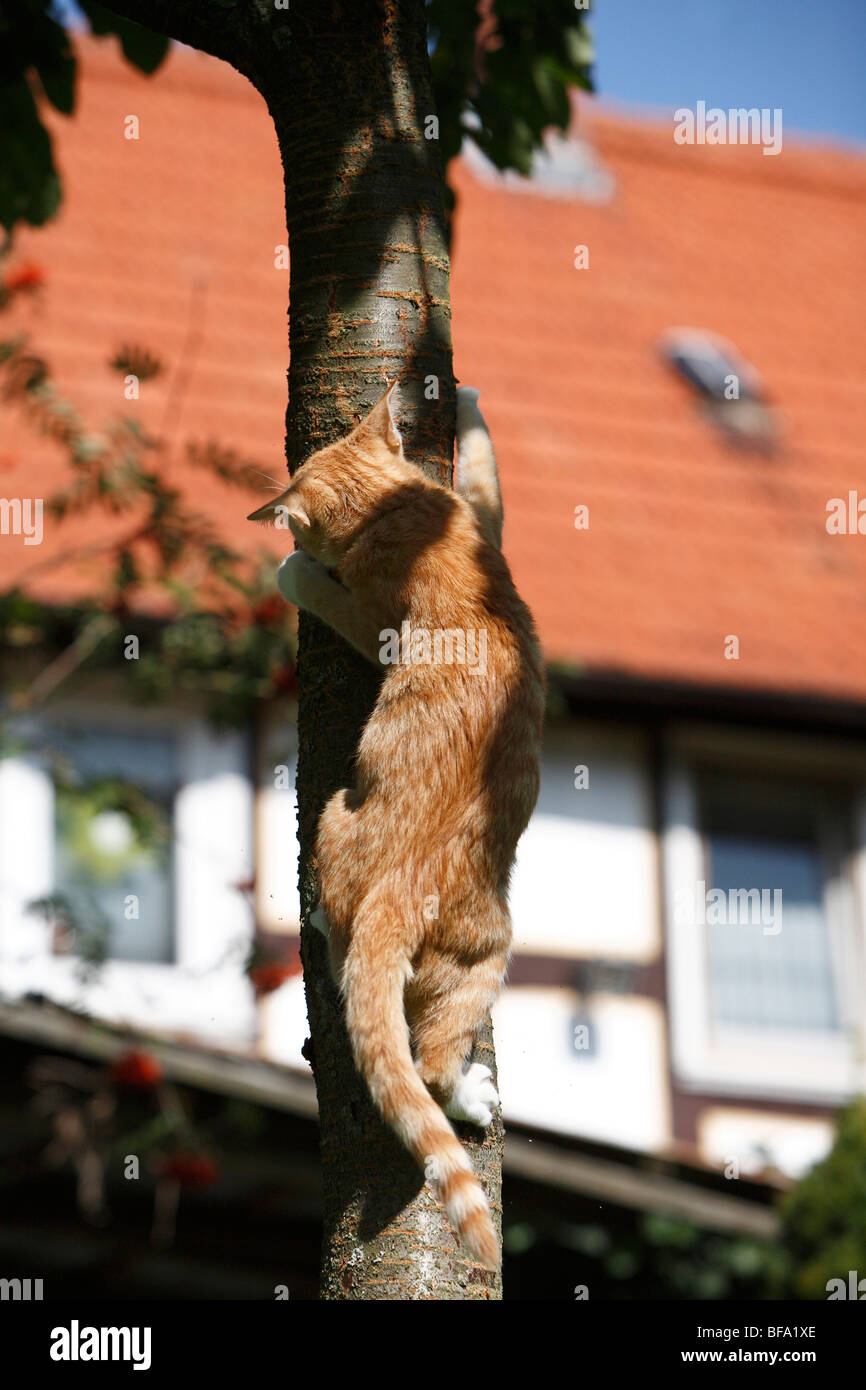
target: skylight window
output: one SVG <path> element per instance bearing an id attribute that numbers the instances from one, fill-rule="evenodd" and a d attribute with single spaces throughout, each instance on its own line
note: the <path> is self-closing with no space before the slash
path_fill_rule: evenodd
<path id="1" fill-rule="evenodd" d="M 761 377 L 755 368 L 741 356 L 733 345 L 717 334 L 692 328 L 676 328 L 668 331 L 661 340 L 661 349 L 665 358 L 687 384 L 698 399 L 704 412 L 735 443 L 768 449 L 774 441 L 776 431 L 773 413 L 767 404 Z"/>
<path id="2" fill-rule="evenodd" d="M 686 380 L 707 399 L 718 400 L 741 398 L 746 395 L 759 400 L 762 395 L 760 379 L 755 369 L 742 358 L 728 341 L 714 334 L 689 328 L 674 328 L 662 338 L 662 349 L 667 358 Z"/>
<path id="3" fill-rule="evenodd" d="M 543 146 L 533 153 L 530 174 L 526 177 L 512 170 L 499 171 L 472 140 L 464 140 L 461 153 L 464 161 L 478 178 L 509 190 L 524 193 L 535 193 L 602 204 L 610 201 L 615 191 L 614 175 L 601 161 L 597 153 L 588 142 L 575 137 L 547 132 Z"/>

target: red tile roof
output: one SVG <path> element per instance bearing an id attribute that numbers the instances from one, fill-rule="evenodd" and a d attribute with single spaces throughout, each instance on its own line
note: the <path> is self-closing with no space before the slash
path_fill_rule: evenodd
<path id="1" fill-rule="evenodd" d="M 478 385 L 500 459 L 506 510 L 505 547 L 518 584 L 536 615 L 548 657 L 583 668 L 648 678 L 866 699 L 866 536 L 827 534 L 826 503 L 855 489 L 866 499 L 866 345 L 864 295 L 866 160 L 849 153 L 790 143 L 774 158 L 756 147 L 675 146 L 669 129 L 590 110 L 584 102 L 580 115 L 599 159 L 616 177 L 615 195 L 604 204 L 512 190 L 457 169 L 459 204 L 453 279 L 455 366 L 461 380 Z M 67 195 L 57 223 L 21 236 L 18 258 L 43 265 L 50 285 L 41 302 L 14 312 L 33 328 L 34 346 L 52 363 L 61 388 L 94 422 L 130 407 L 106 361 L 121 341 L 140 343 L 170 363 L 191 356 L 193 365 L 176 434 L 231 445 L 281 477 L 286 355 L 287 272 L 274 270 L 274 248 L 285 240 L 280 163 L 273 129 L 262 99 L 226 65 L 177 47 L 155 79 L 143 79 L 104 46 L 84 43 L 79 115 L 53 124 Z M 761 373 L 781 423 L 782 446 L 771 458 L 734 450 L 700 413 L 657 349 L 661 334 L 675 324 L 708 329 L 729 339 Z M 0 417 L 0 490 L 6 495 L 48 495 L 60 476 L 52 447 L 25 434 L 4 409 Z M 241 498 L 208 486 L 205 505 L 237 546 L 251 543 Z M 68 534 L 35 550 L 8 536 L 0 540 L 0 583 L 70 540 Z M 169 387 L 159 378 L 143 387 L 141 410 L 158 427 Z M 77 591 L 75 580 L 41 579 L 51 597 Z M 588 245 L 590 269 L 573 269 L 573 247 Z M 124 139 L 124 116 L 139 116 L 140 140 Z M 578 504 L 589 506 L 589 529 L 575 530 L 573 518 Z M 739 638 L 740 660 L 725 660 L 725 638 Z M 189 352 L 190 318 L 202 331 Z"/>

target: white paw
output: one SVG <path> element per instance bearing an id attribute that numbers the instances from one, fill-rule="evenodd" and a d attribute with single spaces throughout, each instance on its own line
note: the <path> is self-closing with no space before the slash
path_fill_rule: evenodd
<path id="1" fill-rule="evenodd" d="M 492 1074 L 489 1068 L 479 1063 L 473 1063 L 459 1079 L 455 1087 L 450 1101 L 446 1108 L 446 1114 L 453 1119 L 466 1120 L 483 1127 L 487 1126 L 493 1121 L 492 1107 L 499 1103 L 499 1097 L 492 1079 Z"/>
<path id="2" fill-rule="evenodd" d="M 326 939 L 329 937 L 331 928 L 330 923 L 322 906 L 319 904 L 311 914 L 309 920 L 311 925 L 317 929 Z"/>
<path id="3" fill-rule="evenodd" d="M 302 550 L 296 550 L 285 559 L 279 567 L 277 575 L 277 585 L 284 598 L 290 603 L 299 607 L 310 607 L 310 597 L 317 592 L 322 579 L 327 577 L 327 571 L 314 557 Z"/>

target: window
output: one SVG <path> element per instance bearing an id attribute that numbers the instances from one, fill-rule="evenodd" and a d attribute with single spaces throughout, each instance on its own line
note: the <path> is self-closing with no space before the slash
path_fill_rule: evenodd
<path id="1" fill-rule="evenodd" d="M 610 202 L 615 192 L 616 182 L 612 172 L 604 165 L 595 149 L 585 140 L 548 132 L 541 147 L 532 152 L 528 177 L 511 170 L 500 171 L 472 139 L 464 140 L 460 156 L 476 177 L 488 183 L 524 194 L 531 193 L 601 204 Z"/>
<path id="2" fill-rule="evenodd" d="M 118 960 L 168 962 L 174 958 L 174 941 L 171 825 L 177 774 L 176 738 L 170 734 L 131 728 L 107 729 L 86 725 L 64 725 L 48 731 L 53 768 L 56 849 L 54 897 L 61 918 L 69 922 L 68 931 L 55 934 L 55 949 Z"/>
<path id="3" fill-rule="evenodd" d="M 757 400 L 762 394 L 760 380 L 754 368 L 744 361 L 731 344 L 718 335 L 690 328 L 677 328 L 669 331 L 662 340 L 662 349 L 667 358 L 684 379 L 703 396 L 709 399 L 720 401 L 732 398 L 732 390 L 736 389 L 741 399 L 745 394 Z"/>
<path id="4" fill-rule="evenodd" d="M 827 794 L 805 799 L 798 785 L 744 778 L 704 777 L 698 785 L 704 839 L 707 890 L 720 910 L 708 915 L 708 948 L 713 1021 L 716 1028 L 741 1025 L 767 1029 L 793 1028 L 838 1033 L 841 1027 L 838 968 L 834 960 L 832 918 L 828 900 L 830 885 L 844 870 L 838 853 L 851 815 L 843 797 L 836 806 Z"/>
<path id="5" fill-rule="evenodd" d="M 94 696 L 57 702 L 49 717 L 30 715 L 10 720 L 0 768 L 0 990 L 10 1000 L 36 993 L 104 1019 L 247 1044 L 256 1033 L 256 1004 L 244 969 L 255 924 L 245 891 L 254 871 L 253 798 L 249 736 L 237 730 L 218 732 L 190 709 L 128 707 Z M 95 947 L 49 909 L 58 897 L 65 897 L 96 930 Z M 33 902 L 42 902 L 47 910 L 34 913 Z M 88 960 L 100 968 L 81 970 Z"/>
<path id="6" fill-rule="evenodd" d="M 863 1087 L 863 923 L 866 913 L 866 795 L 866 749 L 817 739 L 761 735 L 717 729 L 681 729 L 669 737 L 663 776 L 662 854 L 672 1067 L 679 1085 L 705 1093 L 837 1103 Z"/>
<path id="7" fill-rule="evenodd" d="M 707 418 L 725 432 L 729 442 L 767 448 L 775 441 L 776 425 L 772 411 L 768 408 L 761 379 L 756 369 L 741 356 L 733 345 L 719 335 L 692 328 L 676 328 L 668 331 L 660 341 L 663 355 L 697 397 Z"/>

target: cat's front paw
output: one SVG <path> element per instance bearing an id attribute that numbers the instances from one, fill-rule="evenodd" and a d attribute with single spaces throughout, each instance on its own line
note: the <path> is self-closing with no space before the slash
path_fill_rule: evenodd
<path id="1" fill-rule="evenodd" d="M 302 608 L 309 608 L 313 606 L 312 601 L 321 588 L 323 581 L 328 579 L 327 570 L 312 556 L 302 550 L 296 550 L 285 559 L 278 568 L 277 585 L 282 595 L 289 603 Z"/>
<path id="2" fill-rule="evenodd" d="M 483 420 L 478 403 L 480 392 L 475 388 L 464 386 L 458 386 L 456 392 L 456 425 L 458 437 L 463 434 Z"/>
<path id="3" fill-rule="evenodd" d="M 331 926 L 324 909 L 321 904 L 318 904 L 311 914 L 309 920 L 311 925 L 317 929 L 327 940 L 330 936 Z"/>
<path id="4" fill-rule="evenodd" d="M 450 1100 L 445 1109 L 449 1117 L 458 1120 L 465 1120 L 485 1128 L 491 1123 L 493 1117 L 492 1108 L 499 1103 L 499 1097 L 492 1079 L 492 1074 L 489 1068 L 479 1063 L 473 1063 L 457 1081 Z"/>

